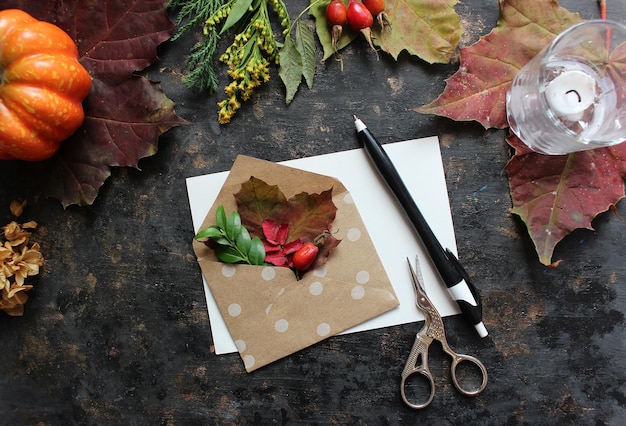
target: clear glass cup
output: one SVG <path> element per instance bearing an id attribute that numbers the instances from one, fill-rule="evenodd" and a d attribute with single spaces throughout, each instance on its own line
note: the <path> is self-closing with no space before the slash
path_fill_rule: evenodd
<path id="1" fill-rule="evenodd" d="M 574 25 L 560 34 L 544 49 L 520 70 L 507 93 L 506 105 L 508 122 L 512 131 L 532 150 L 543 154 L 558 155 L 613 145 L 626 141 L 626 25 L 608 20 L 591 20 Z"/>

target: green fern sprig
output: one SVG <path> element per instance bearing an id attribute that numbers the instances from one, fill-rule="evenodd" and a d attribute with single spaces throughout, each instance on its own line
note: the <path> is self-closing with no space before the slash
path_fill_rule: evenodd
<path id="1" fill-rule="evenodd" d="M 207 92 L 211 94 L 217 91 L 219 84 L 219 80 L 215 68 L 215 58 L 219 37 L 216 32 L 204 34 L 201 42 L 196 45 L 187 57 L 187 67 L 188 71 L 185 77 L 184 83 L 187 88 L 199 92 Z M 172 40 L 173 42 L 194 29 L 202 30 L 207 20 L 221 7 L 229 0 L 170 0 L 167 7 L 172 10 L 179 10 L 176 22 L 178 29 Z"/>

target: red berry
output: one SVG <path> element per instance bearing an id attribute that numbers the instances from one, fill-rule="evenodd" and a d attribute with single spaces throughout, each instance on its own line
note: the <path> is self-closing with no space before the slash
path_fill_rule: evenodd
<path id="1" fill-rule="evenodd" d="M 348 24 L 353 31 L 361 32 L 366 39 L 372 50 L 377 52 L 372 40 L 371 27 L 373 23 L 373 17 L 370 11 L 358 0 L 350 0 L 350 2 L 347 11 Z"/>
<path id="2" fill-rule="evenodd" d="M 385 10 L 385 5 L 384 0 L 362 0 L 363 5 L 368 9 L 373 16 L 377 16 Z"/>
<path id="3" fill-rule="evenodd" d="M 371 27 L 373 23 L 373 17 L 370 11 L 361 3 L 357 1 L 351 1 L 347 9 L 347 17 L 348 23 L 350 27 L 353 31 L 360 31 L 367 28 Z"/>
<path id="4" fill-rule="evenodd" d="M 362 2 L 365 6 L 376 19 L 380 25 L 381 29 L 391 28 L 391 23 L 388 16 L 385 11 L 385 5 L 384 0 L 362 0 Z"/>
<path id="5" fill-rule="evenodd" d="M 326 17 L 328 25 L 332 27 L 336 25 L 342 26 L 346 24 L 347 20 L 347 9 L 345 5 L 342 1 L 338 0 L 332 0 L 328 5 L 326 9 Z"/>
<path id="6" fill-rule="evenodd" d="M 294 253 L 292 260 L 294 266 L 297 270 L 304 271 L 311 267 L 320 249 L 314 244 L 310 242 L 307 242 L 299 249 Z"/>

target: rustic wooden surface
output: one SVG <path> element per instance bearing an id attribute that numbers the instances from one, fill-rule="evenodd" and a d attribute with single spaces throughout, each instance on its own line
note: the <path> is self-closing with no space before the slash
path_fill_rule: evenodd
<path id="1" fill-rule="evenodd" d="M 116 168 L 93 206 L 63 209 L 56 200 L 46 199 L 15 162 L 0 167 L 0 219 L 10 220 L 7 207 L 10 200 L 27 198 L 29 203 L 22 220 L 36 220 L 42 225 L 35 235 L 47 260 L 42 275 L 37 279 L 23 318 L 0 315 L 2 370 L 0 374 L 0 422 L 5 425 L 70 424 L 126 425 L 285 424 L 622 424 L 626 415 L 626 373 L 623 360 L 626 332 L 626 236 L 623 219 L 608 212 L 594 220 L 595 231 L 577 231 L 557 247 L 554 259 L 564 259 L 559 269 L 547 269 L 540 264 L 521 221 L 509 212 L 511 202 L 504 168 L 510 156 L 502 131 L 486 130 L 476 123 L 458 123 L 409 110 L 435 99 L 459 64 L 431 65 L 404 56 L 396 63 L 382 55 L 379 63 L 363 41 L 346 48 L 344 73 L 333 60 L 318 68 L 314 89 L 300 91 L 292 105 L 285 107 L 283 89 L 276 74 L 242 109 L 230 126 L 217 125 L 215 104 L 222 97 L 193 94 L 185 90 L 180 78 L 185 69 L 182 52 L 195 42 L 190 35 L 176 44 L 166 43 L 160 49 L 161 60 L 148 71 L 150 78 L 161 81 L 164 92 L 177 103 L 176 112 L 192 124 L 171 130 L 161 138 L 158 154 L 140 162 L 141 170 Z M 428 409 L 414 412 L 403 405 L 398 391 L 399 375 L 420 324 L 411 324 L 330 339 L 247 375 L 237 354 L 215 356 L 199 269 L 190 244 L 193 232 L 184 178 L 229 169 L 237 153 L 277 161 L 357 148 L 351 115 L 355 112 L 365 120 L 383 143 L 434 135 L 439 135 L 460 256 L 483 293 L 484 319 L 491 336 L 481 341 L 460 316 L 445 319 L 451 346 L 461 351 L 478 355 L 489 369 L 490 381 L 485 392 L 473 400 L 458 395 L 440 369 L 436 399 Z M 497 1 L 471 0 L 456 5 L 467 31 L 462 43 L 468 45 L 493 28 L 497 19 Z M 563 0 L 562 5 L 586 18 L 599 17 L 597 1 Z M 619 0 L 607 1 L 613 18 L 626 21 L 626 6 Z M 301 0 L 289 4 L 293 15 L 307 4 Z M 626 218 L 626 207 L 620 203 L 616 214 Z"/>

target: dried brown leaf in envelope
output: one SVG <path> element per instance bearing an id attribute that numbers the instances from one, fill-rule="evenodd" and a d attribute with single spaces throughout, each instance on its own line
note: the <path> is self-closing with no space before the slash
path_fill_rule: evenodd
<path id="1" fill-rule="evenodd" d="M 289 268 L 225 264 L 218 261 L 213 251 L 201 243 L 194 241 L 194 249 L 205 278 L 248 372 L 252 371 L 314 344 L 392 309 L 399 305 L 397 297 L 351 196 L 343 184 L 334 178 L 244 156 L 238 156 L 215 202 L 205 218 L 202 228 L 213 225 L 217 207 L 223 205 L 226 211 L 235 211 L 237 207 L 234 195 L 251 176 L 261 179 L 271 185 L 278 185 L 288 198 L 302 192 L 317 193 L 333 188 L 333 201 L 338 208 L 332 231 L 342 242 L 333 252 L 324 267 L 307 274 L 298 282 Z"/>

